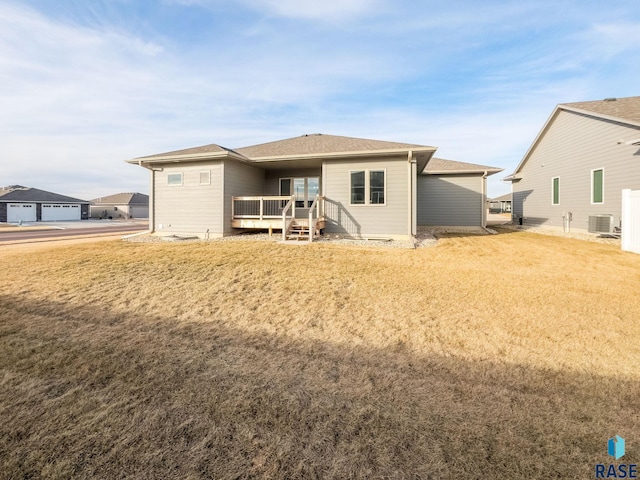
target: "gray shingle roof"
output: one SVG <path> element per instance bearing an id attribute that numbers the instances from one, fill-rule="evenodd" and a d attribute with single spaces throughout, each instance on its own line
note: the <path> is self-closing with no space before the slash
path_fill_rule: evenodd
<path id="1" fill-rule="evenodd" d="M 499 168 L 475 164 L 438 158 L 432 158 L 422 173 L 428 174 L 443 173 L 483 173 L 486 171 L 492 174 L 502 171 L 504 169 Z"/>
<path id="2" fill-rule="evenodd" d="M 429 147 L 422 145 L 375 140 L 322 134 L 311 134 L 252 146 L 235 149 L 235 151 L 251 159 L 277 157 L 315 155 L 371 151 L 398 150 L 423 149 Z"/>
<path id="3" fill-rule="evenodd" d="M 171 156 L 189 155 L 193 155 L 215 153 L 220 153 L 231 152 L 232 150 L 226 148 L 216 144 L 210 144 L 201 146 L 178 150 L 156 154 L 138 158 L 141 160 L 149 158 Z"/>
<path id="4" fill-rule="evenodd" d="M 90 203 L 87 201 L 34 188 L 17 185 L 13 185 L 0 188 L 0 202 L 40 202 L 63 203 Z"/>
<path id="5" fill-rule="evenodd" d="M 97 198 L 90 201 L 92 205 L 143 205 L 147 206 L 149 203 L 149 195 L 138 193 L 119 193 L 113 195 Z"/>
<path id="6" fill-rule="evenodd" d="M 636 122 L 640 122 L 640 96 L 634 96 L 636 97 L 617 98 L 595 101 L 591 101 L 568 103 L 559 105 L 560 109 L 564 106 L 574 108 L 621 119 Z"/>
<path id="7" fill-rule="evenodd" d="M 493 201 L 512 201 L 512 194 L 510 193 L 497 197 L 493 199 L 491 200 Z"/>

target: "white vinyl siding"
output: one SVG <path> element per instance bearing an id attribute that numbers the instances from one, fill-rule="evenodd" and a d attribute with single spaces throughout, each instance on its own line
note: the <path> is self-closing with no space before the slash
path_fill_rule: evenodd
<path id="1" fill-rule="evenodd" d="M 240 230 L 231 228 L 232 196 L 257 196 L 264 195 L 264 185 L 265 171 L 259 168 L 248 165 L 238 161 L 230 160 L 225 160 L 224 165 L 224 192 L 222 201 L 224 205 L 224 221 L 223 230 L 225 235 L 229 235 L 240 232 Z"/>
<path id="2" fill-rule="evenodd" d="M 418 176 L 417 209 L 417 215 L 418 225 L 425 226 L 482 226 L 485 201 L 482 192 L 483 175 L 433 175 L 427 174 Z"/>
<path id="3" fill-rule="evenodd" d="M 323 180 L 324 180 L 323 190 L 325 197 L 326 231 L 330 233 L 338 233 L 356 237 L 379 236 L 407 236 L 410 228 L 409 220 L 410 202 L 408 191 L 410 171 L 406 156 L 388 159 L 328 160 L 324 162 Z M 370 171 L 385 171 L 385 205 L 363 204 L 352 204 L 351 173 L 365 171 L 365 184 Z M 369 193 L 366 193 L 365 200 L 370 201 Z"/>
<path id="4" fill-rule="evenodd" d="M 163 170 L 154 172 L 155 183 L 154 187 L 155 195 L 154 203 L 155 219 L 155 232 L 162 234 L 181 234 L 205 236 L 207 229 L 211 236 L 222 235 L 223 229 L 222 184 L 222 161 L 212 161 L 203 166 L 203 162 L 183 163 L 174 166 L 167 164 L 163 166 Z M 209 185 L 200 185 L 200 173 L 205 169 L 211 172 L 211 181 Z M 176 179 L 179 175 L 181 179 L 181 187 L 177 188 L 169 183 L 169 178 Z"/>
<path id="5" fill-rule="evenodd" d="M 614 214 L 616 224 L 620 221 L 622 188 L 640 189 L 640 165 L 637 146 L 618 143 L 620 139 L 636 138 L 640 137 L 640 128 L 572 112 L 560 110 L 556 116 L 552 119 L 517 176 L 523 178 L 513 183 L 513 214 L 523 216 L 523 224 L 562 227 L 562 216 L 568 212 L 572 213 L 571 229 L 587 230 L 589 215 Z M 602 203 L 593 203 L 593 170 L 603 170 L 603 182 Z M 555 176 L 561 178 L 561 208 L 552 205 L 552 181 Z"/>

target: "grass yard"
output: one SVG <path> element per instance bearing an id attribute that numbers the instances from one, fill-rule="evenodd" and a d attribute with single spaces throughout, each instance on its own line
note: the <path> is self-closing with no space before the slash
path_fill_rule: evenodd
<path id="1" fill-rule="evenodd" d="M 206 478 L 227 479 L 250 478 L 593 478 L 595 463 L 609 463 L 606 441 L 616 433 L 627 440 L 627 455 L 619 461 L 640 464 L 640 257 L 607 245 L 520 232 L 492 236 L 450 236 L 436 247 L 411 251 L 314 244 L 302 247 L 250 242 L 159 244 L 108 242 L 28 249 L 0 249 L 0 478 Z"/>

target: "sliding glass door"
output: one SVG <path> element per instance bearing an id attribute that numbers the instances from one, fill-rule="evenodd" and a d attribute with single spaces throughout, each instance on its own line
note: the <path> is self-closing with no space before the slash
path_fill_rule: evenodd
<path id="1" fill-rule="evenodd" d="M 298 177 L 296 178 L 280 178 L 280 195 L 294 195 L 296 204 L 296 208 L 309 208 L 320 191 L 319 177 Z"/>

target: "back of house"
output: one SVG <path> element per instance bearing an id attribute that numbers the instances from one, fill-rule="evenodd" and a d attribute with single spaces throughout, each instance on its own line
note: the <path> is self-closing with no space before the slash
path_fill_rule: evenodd
<path id="1" fill-rule="evenodd" d="M 437 148 L 423 145 L 320 134 L 313 134 L 229 150 L 216 143 L 128 160 L 149 170 L 151 179 L 149 217 L 151 231 L 160 234 L 185 234 L 203 237 L 218 237 L 236 234 L 248 229 L 262 229 L 305 232 L 310 238 L 319 231 L 358 238 L 405 238 L 415 235 L 419 224 L 484 226 L 486 176 L 501 171 L 491 167 L 431 158 Z M 425 168 L 431 162 L 439 168 Z"/>

